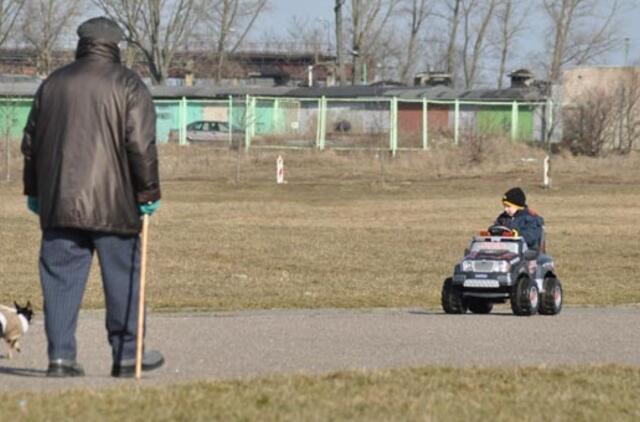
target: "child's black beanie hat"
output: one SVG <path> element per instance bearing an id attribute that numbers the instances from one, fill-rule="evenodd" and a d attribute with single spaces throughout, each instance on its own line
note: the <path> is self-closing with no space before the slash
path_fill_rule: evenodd
<path id="1" fill-rule="evenodd" d="M 508 190 L 504 195 L 502 199 L 504 202 L 508 202 L 514 205 L 521 207 L 525 207 L 526 203 L 526 197 L 524 192 L 520 187 L 515 187 Z"/>

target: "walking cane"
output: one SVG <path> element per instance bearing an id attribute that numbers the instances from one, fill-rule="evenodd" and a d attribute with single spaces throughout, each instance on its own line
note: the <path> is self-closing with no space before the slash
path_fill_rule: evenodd
<path id="1" fill-rule="evenodd" d="M 147 214 L 143 214 L 143 219 L 141 250 L 140 284 L 139 289 L 138 320 L 136 347 L 135 379 L 139 381 L 141 376 L 142 358 L 142 349 L 144 334 L 144 322 L 145 292 L 146 270 L 147 244 L 149 217 Z"/>

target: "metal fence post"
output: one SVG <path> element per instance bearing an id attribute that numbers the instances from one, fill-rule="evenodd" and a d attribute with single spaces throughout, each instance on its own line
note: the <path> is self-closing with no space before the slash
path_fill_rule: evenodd
<path id="1" fill-rule="evenodd" d="M 256 128 L 257 114 L 256 110 L 257 104 L 257 98 L 253 97 L 251 97 L 251 127 L 251 138 L 256 136 Z"/>
<path id="2" fill-rule="evenodd" d="M 389 100 L 389 149 L 393 154 L 394 148 L 393 130 L 394 124 L 394 117 L 393 112 L 394 104 L 394 100 L 393 98 Z"/>
<path id="3" fill-rule="evenodd" d="M 327 100 L 325 96 L 322 96 L 321 101 L 321 108 L 320 112 L 321 116 L 320 131 L 320 135 L 319 144 L 320 150 L 325 150 L 326 132 L 326 124 L 327 104 Z"/>
<path id="4" fill-rule="evenodd" d="M 398 97 L 393 97 L 389 105 L 390 109 L 391 120 L 389 123 L 389 139 L 390 147 L 391 151 L 391 155 L 395 157 L 398 150 Z"/>
<path id="5" fill-rule="evenodd" d="M 231 95 L 229 95 L 228 98 L 228 113 L 227 120 L 229 132 L 229 145 L 232 146 L 233 142 L 233 100 Z"/>
<path id="6" fill-rule="evenodd" d="M 517 101 L 513 101 L 512 106 L 511 132 L 511 137 L 512 141 L 513 141 L 517 140 L 518 136 L 518 105 Z"/>
<path id="7" fill-rule="evenodd" d="M 459 137 L 460 115 L 460 104 L 458 99 L 456 97 L 454 104 L 454 145 L 458 145 L 459 141 Z"/>
<path id="8" fill-rule="evenodd" d="M 187 114 L 187 101 L 186 97 L 182 97 L 179 104 L 179 125 L 180 129 L 179 134 L 179 144 L 184 146 L 187 142 L 186 138 Z"/>
<path id="9" fill-rule="evenodd" d="M 277 99 L 274 99 L 273 112 L 273 123 L 272 121 L 273 127 L 272 132 L 275 133 L 279 133 L 279 104 L 279 99 L 275 98 Z"/>
<path id="10" fill-rule="evenodd" d="M 553 129 L 554 121 L 554 119 L 553 100 L 549 99 L 547 100 L 548 116 L 547 127 L 546 131 L 545 138 L 549 138 L 547 140 L 550 146 L 551 142 L 551 137 Z"/>
<path id="11" fill-rule="evenodd" d="M 315 144 L 316 148 L 320 149 L 321 148 L 321 144 L 320 140 L 321 136 L 322 112 L 321 113 L 322 108 L 322 100 L 318 98 L 317 102 L 316 131 L 316 135 Z"/>
<path id="12" fill-rule="evenodd" d="M 244 118 L 245 132 L 245 150 L 249 149 L 251 141 L 250 124 L 250 111 L 251 99 L 249 95 L 246 95 L 245 100 L 245 114 Z"/>
<path id="13" fill-rule="evenodd" d="M 428 103 L 426 98 L 423 98 L 422 109 L 422 146 L 423 150 L 428 150 Z"/>

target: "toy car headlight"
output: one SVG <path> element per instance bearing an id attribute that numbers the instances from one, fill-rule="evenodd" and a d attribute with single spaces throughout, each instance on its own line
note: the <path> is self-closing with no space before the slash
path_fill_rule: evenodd
<path id="1" fill-rule="evenodd" d="M 494 271 L 497 272 L 506 272 L 510 271 L 511 267 L 511 264 L 507 261 L 496 261 L 494 265 Z"/>
<path id="2" fill-rule="evenodd" d="M 463 260 L 461 264 L 461 268 L 463 272 L 472 272 L 473 270 L 473 265 L 472 261 L 467 260 Z"/>

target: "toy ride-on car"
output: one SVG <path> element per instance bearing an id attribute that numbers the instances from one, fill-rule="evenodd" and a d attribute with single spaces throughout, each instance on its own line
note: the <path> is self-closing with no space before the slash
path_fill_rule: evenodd
<path id="1" fill-rule="evenodd" d="M 517 315 L 533 315 L 539 313 L 546 315 L 555 315 L 561 311 L 563 300 L 563 292 L 561 284 L 555 273 L 554 262 L 552 258 L 544 253 L 544 233 L 538 249 L 528 248 L 524 239 L 505 226 L 493 226 L 473 237 L 462 261 L 455 266 L 453 277 L 446 278 L 442 287 L 441 300 L 444 311 L 449 314 L 462 314 L 469 310 L 474 313 L 485 314 L 490 313 L 495 303 L 505 303 L 509 300 L 513 313 Z"/>

